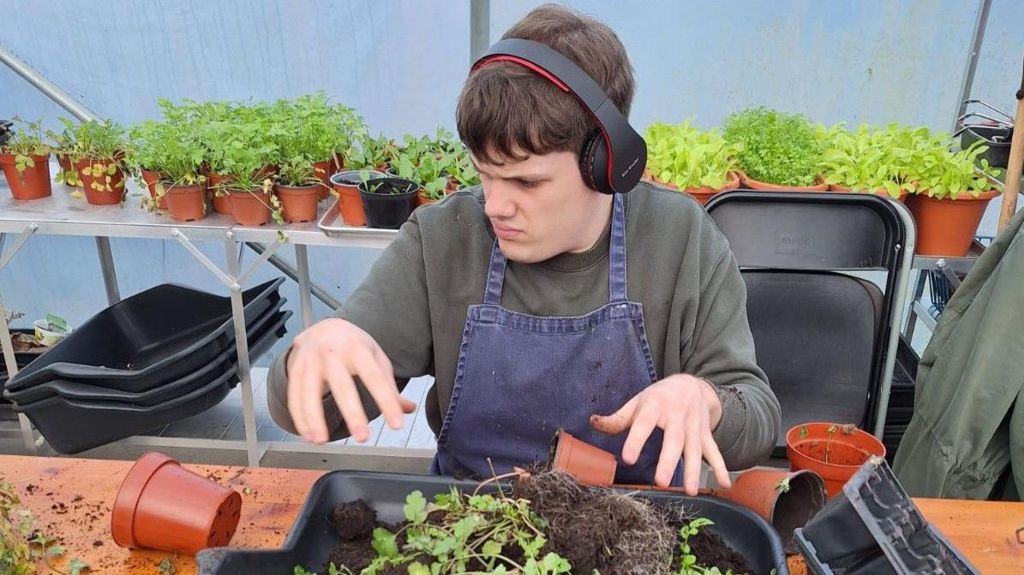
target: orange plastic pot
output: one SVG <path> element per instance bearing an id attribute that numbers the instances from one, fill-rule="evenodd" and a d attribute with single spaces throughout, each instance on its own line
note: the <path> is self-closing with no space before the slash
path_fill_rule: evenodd
<path id="1" fill-rule="evenodd" d="M 923 194 L 916 194 L 909 198 L 906 203 L 914 218 L 917 230 L 916 254 L 931 256 L 962 257 L 967 254 L 989 202 L 1000 193 L 994 190 L 980 194 L 977 198 L 963 192 L 954 199 L 935 199 Z"/>
<path id="2" fill-rule="evenodd" d="M 119 546 L 130 548 L 146 548 L 193 555 L 204 548 L 228 545 L 239 522 L 242 499 L 238 493 L 211 480 L 181 467 L 178 462 L 161 453 L 151 452 L 140 457 L 129 471 L 122 483 L 115 500 L 111 515 L 111 529 L 114 540 Z"/>
<path id="3" fill-rule="evenodd" d="M 827 501 L 826 484 L 822 477 L 813 471 L 809 470 L 790 471 L 770 468 L 753 468 L 739 474 L 734 481 L 731 488 L 715 490 L 714 494 L 752 510 L 773 525 L 782 537 L 784 546 L 788 550 L 796 551 L 792 547 L 794 530 L 802 527 L 822 509 Z"/>
<path id="4" fill-rule="evenodd" d="M 819 177 L 819 183 L 813 186 L 791 186 L 762 182 L 754 179 L 741 172 L 741 180 L 743 185 L 749 189 L 765 191 L 827 191 L 828 185 Z"/>
<path id="5" fill-rule="evenodd" d="M 157 199 L 158 195 L 157 185 L 160 179 L 159 173 L 143 169 L 141 172 L 141 176 L 149 192 L 151 198 Z M 166 197 L 160 197 L 158 201 L 158 207 L 162 210 L 167 210 Z"/>
<path id="6" fill-rule="evenodd" d="M 787 455 L 792 470 L 812 470 L 825 479 L 826 489 L 830 499 L 841 491 L 843 486 L 864 463 L 872 456 L 884 457 L 886 453 L 884 445 L 874 436 L 853 426 L 824 422 L 813 422 L 794 426 L 786 434 Z"/>
<path id="7" fill-rule="evenodd" d="M 283 216 L 287 222 L 306 222 L 315 220 L 317 216 L 317 209 L 320 196 L 320 189 L 326 189 L 319 185 L 295 186 L 289 186 L 278 184 L 275 188 L 275 192 L 281 201 Z"/>
<path id="8" fill-rule="evenodd" d="M 427 197 L 425 189 L 421 188 L 417 193 L 417 206 L 419 206 L 437 203 L 439 200 L 435 199 L 431 199 Z M 445 195 L 452 192 L 446 190 Z"/>
<path id="9" fill-rule="evenodd" d="M 339 197 L 340 210 L 345 223 L 350 226 L 366 226 L 366 218 L 362 199 L 357 186 L 361 181 L 359 171 L 346 171 L 333 174 L 330 179 L 330 185 Z M 385 177 L 383 173 L 375 171 L 369 171 L 369 178 Z"/>
<path id="10" fill-rule="evenodd" d="M 224 187 L 227 177 L 223 175 L 215 173 L 210 173 L 208 177 L 208 187 L 213 193 L 213 202 L 214 211 L 220 214 L 231 215 L 231 206 L 229 198 Z"/>
<path id="11" fill-rule="evenodd" d="M 269 222 L 271 218 L 271 206 L 270 194 L 262 191 L 229 190 L 230 205 L 231 213 L 236 223 L 243 226 L 254 227 L 263 225 Z"/>
<path id="12" fill-rule="evenodd" d="M 556 436 L 556 442 L 551 464 L 553 469 L 561 470 L 569 474 L 581 484 L 591 486 L 609 486 L 614 483 L 617 461 L 613 454 L 576 438 L 563 430 L 559 430 Z"/>
<path id="13" fill-rule="evenodd" d="M 109 168 L 115 162 L 110 159 L 85 159 L 73 163 L 85 192 L 87 203 L 95 205 L 113 205 L 120 204 L 123 198 L 125 184 L 123 171 L 119 165 L 115 165 L 112 175 L 108 174 Z M 101 173 L 94 175 L 92 168 L 96 168 Z M 91 170 L 88 175 L 84 172 L 87 168 Z"/>
<path id="14" fill-rule="evenodd" d="M 177 221 L 192 221 L 204 219 L 206 212 L 206 192 L 202 185 L 166 185 L 164 198 L 170 218 Z"/>
<path id="15" fill-rule="evenodd" d="M 35 155 L 31 156 L 34 165 L 25 167 L 23 171 L 18 172 L 16 162 L 16 154 L 0 154 L 0 163 L 14 199 L 19 200 L 31 200 L 50 196 L 52 192 L 49 162 L 49 155 Z"/>

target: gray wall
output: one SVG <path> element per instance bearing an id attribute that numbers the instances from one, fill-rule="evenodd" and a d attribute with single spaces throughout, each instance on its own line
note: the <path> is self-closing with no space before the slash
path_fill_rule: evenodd
<path id="1" fill-rule="evenodd" d="M 222 0 L 217 2 L 97 0 L 40 2 L 0 1 L 0 41 L 99 115 L 130 123 L 156 115 L 156 98 L 263 100 L 321 90 L 361 111 L 372 129 L 391 135 L 431 132 L 438 124 L 454 129 L 454 105 L 469 62 L 469 4 L 465 1 L 276 1 Z M 730 113 L 756 103 L 802 113 L 819 122 L 902 122 L 950 129 L 978 3 L 965 0 L 840 0 L 827 2 L 738 0 L 715 2 L 661 0 L 631 4 L 594 0 L 568 3 L 605 21 L 615 28 L 630 52 L 639 82 L 632 120 L 640 130 L 655 120 L 675 121 L 692 116 L 700 126 L 714 126 Z M 48 310 L 61 312 L 77 324 L 106 305 L 92 239 L 37 237 L 0 276 L 0 289 L 8 306 L 35 316 Z M 1024 3 L 995 0 L 973 94 L 1011 111 L 1024 55 Z M 219 291 L 220 285 L 175 243 L 114 239 L 113 244 L 123 295 L 169 280 Z M 315 279 L 343 299 L 372 265 L 376 251 L 314 248 L 310 253 Z M 0 66 L 0 117 L 46 118 L 49 124 L 64 112 L 7 69 Z M 536 3 L 519 0 L 492 0 L 491 35 L 494 39 Z M 220 245 L 206 246 L 214 261 L 223 261 Z M 992 214 L 983 223 L 983 233 L 995 230 Z M 294 287 L 288 286 L 285 296 L 297 303 Z M 253 281 L 273 275 L 268 267 Z"/>

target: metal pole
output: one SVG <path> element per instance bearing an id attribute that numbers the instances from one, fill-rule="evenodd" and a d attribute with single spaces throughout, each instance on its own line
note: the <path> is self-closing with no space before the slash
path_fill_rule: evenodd
<path id="1" fill-rule="evenodd" d="M 301 314 L 304 328 L 308 328 L 312 323 L 312 312 L 310 288 L 309 268 L 307 246 L 303 245 L 295 245 L 296 261 L 299 273 L 299 278 L 298 282 Z"/>
<path id="2" fill-rule="evenodd" d="M 490 0 L 470 0 L 470 63 L 476 61 L 487 49 L 490 45 Z"/>
<path id="3" fill-rule="evenodd" d="M 112 254 L 109 237 L 101 236 L 95 237 L 104 283 L 108 301 L 108 305 L 113 305 L 121 300 L 117 281 L 116 270 Z"/>
<path id="4" fill-rule="evenodd" d="M 966 107 L 965 101 L 969 99 L 972 89 L 978 61 L 986 30 L 992 0 L 980 0 L 977 17 L 974 28 L 971 45 L 961 83 L 961 87 L 956 104 L 957 110 L 953 122 L 952 132 L 959 130 L 958 119 L 964 114 Z"/>
<path id="5" fill-rule="evenodd" d="M 257 427 L 255 419 L 253 394 L 250 361 L 244 313 L 244 307 L 241 291 L 241 285 L 236 283 L 230 290 L 230 295 L 238 361 L 238 374 L 243 407 L 243 418 L 248 465 L 252 467 L 259 467 L 261 458 L 257 437 Z M 225 241 L 226 256 L 228 267 L 228 272 L 232 278 L 238 278 L 241 271 L 237 256 L 241 252 L 229 231 Z"/>
<path id="6" fill-rule="evenodd" d="M 63 90 L 0 44 L 0 61 L 22 77 L 39 90 L 82 122 L 99 120 L 98 116 L 78 102 Z"/>

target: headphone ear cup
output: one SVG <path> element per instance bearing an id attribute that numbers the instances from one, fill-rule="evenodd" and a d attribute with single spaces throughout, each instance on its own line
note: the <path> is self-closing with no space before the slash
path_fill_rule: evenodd
<path id="1" fill-rule="evenodd" d="M 585 141 L 580 154 L 580 170 L 585 183 L 594 190 L 607 194 L 614 193 L 608 180 L 608 155 L 606 143 L 599 129 L 595 130 Z"/>

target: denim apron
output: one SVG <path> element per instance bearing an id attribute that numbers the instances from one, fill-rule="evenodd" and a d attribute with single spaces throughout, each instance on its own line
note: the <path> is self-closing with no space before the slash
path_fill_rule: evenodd
<path id="1" fill-rule="evenodd" d="M 439 437 L 432 472 L 444 475 L 484 478 L 549 460 L 552 438 L 558 428 L 615 454 L 619 461 L 617 483 L 652 484 L 662 442 L 662 430 L 655 429 L 634 466 L 627 466 L 620 461 L 626 433 L 613 436 L 594 431 L 589 424 L 591 414 L 610 415 L 657 379 L 645 330 L 641 303 L 627 301 L 625 221 L 622 195 L 615 194 L 609 253 L 609 303 L 586 315 L 574 317 L 539 317 L 511 311 L 499 305 L 507 260 L 495 241 L 490 260 L 483 303 L 469 307 L 463 334 L 452 395 Z"/>

